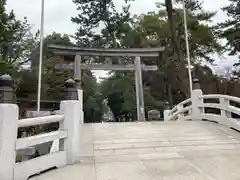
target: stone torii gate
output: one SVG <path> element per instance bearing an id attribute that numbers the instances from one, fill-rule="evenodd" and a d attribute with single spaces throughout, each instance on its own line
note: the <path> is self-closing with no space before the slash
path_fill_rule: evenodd
<path id="1" fill-rule="evenodd" d="M 165 49 L 164 47 L 154 48 L 130 48 L 126 49 L 95 48 L 83 48 L 75 46 L 50 45 L 48 44 L 48 49 L 54 53 L 60 55 L 70 55 L 74 56 L 74 77 L 76 81 L 78 89 L 81 89 L 81 79 L 82 81 L 81 72 L 82 69 L 95 70 L 104 70 L 127 71 L 135 71 L 136 96 L 137 110 L 137 114 L 138 120 L 145 121 L 144 95 L 143 92 L 142 74 L 142 70 L 147 71 L 155 71 L 158 69 L 157 66 L 148 66 L 141 64 L 141 57 L 157 57 Z M 118 65 L 112 64 L 112 61 L 107 60 L 107 63 L 103 64 L 95 64 L 97 63 L 89 64 L 85 64 L 81 63 L 81 56 L 92 56 L 115 57 L 135 57 L 135 63 L 127 65 Z"/>

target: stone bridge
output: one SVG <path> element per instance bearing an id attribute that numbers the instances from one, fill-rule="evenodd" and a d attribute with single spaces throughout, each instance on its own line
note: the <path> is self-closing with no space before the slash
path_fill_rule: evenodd
<path id="1" fill-rule="evenodd" d="M 67 100 L 61 102 L 60 110 L 60 114 L 48 116 L 24 119 L 18 119 L 18 106 L 10 102 L 0 103 L 0 180 L 7 180 L 54 180 L 133 180 L 229 180 L 240 180 L 240 175 L 238 165 L 240 165 L 240 125 L 238 119 L 240 112 L 240 98 L 223 95 L 203 95 L 201 89 L 194 89 L 191 94 L 191 98 L 182 102 L 172 109 L 164 111 L 164 122 L 158 122 L 107 123 L 95 124 L 83 124 L 83 118 L 82 101 L 78 100 Z M 59 128 L 57 131 L 44 133 L 32 136 L 17 138 L 17 132 L 19 128 L 54 123 L 59 123 Z M 16 162 L 16 156 L 22 151 L 48 142 L 54 142 L 49 147 L 49 152 L 36 158 L 29 159 L 25 155 L 21 162 Z M 77 92 L 82 98 L 82 91 Z M 70 92 L 69 96 L 74 95 Z"/>

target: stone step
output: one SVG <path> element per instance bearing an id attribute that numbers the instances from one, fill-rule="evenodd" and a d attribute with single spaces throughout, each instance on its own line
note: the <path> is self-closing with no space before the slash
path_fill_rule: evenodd
<path id="1" fill-rule="evenodd" d="M 94 145 L 94 150 L 112 150 L 123 149 L 142 148 L 157 148 L 168 147 L 187 146 L 193 146 L 210 145 L 208 146 L 215 145 L 224 145 L 224 144 L 228 145 L 235 144 L 239 144 L 239 141 L 235 139 L 223 140 L 218 140 L 214 139 L 216 140 L 206 140 L 180 141 L 168 141 L 150 142 L 129 143 L 109 144 L 100 144 Z"/>
<path id="2" fill-rule="evenodd" d="M 205 151 L 224 150 L 229 150 L 236 149 L 240 150 L 240 144 L 215 144 L 213 145 L 208 145 L 188 146 L 178 146 L 166 147 L 144 148 L 118 149 L 112 150 L 114 149 L 106 150 L 94 150 L 93 156 L 96 157 L 102 156 L 121 155 L 131 155 L 138 154 L 136 155 L 142 154 L 161 153 L 167 153 L 184 152 L 188 152 Z"/>
<path id="3" fill-rule="evenodd" d="M 147 137 L 141 138 L 124 138 L 108 140 L 96 140 L 92 143 L 94 143 L 94 145 L 109 144 L 115 144 L 132 143 L 142 143 L 147 142 L 145 143 L 154 142 L 166 142 L 172 141 L 170 142 L 181 141 L 197 141 L 204 140 L 202 141 L 211 140 L 217 140 L 221 139 L 222 140 L 226 140 L 235 139 L 234 137 L 230 136 L 223 135 L 221 136 L 212 136 L 214 135 L 208 136 L 196 136 L 192 135 L 194 136 L 181 137 L 183 136 L 178 136 L 170 139 L 166 137 L 160 136 L 162 137 L 157 137 L 153 138 L 151 137 L 145 138 Z"/>

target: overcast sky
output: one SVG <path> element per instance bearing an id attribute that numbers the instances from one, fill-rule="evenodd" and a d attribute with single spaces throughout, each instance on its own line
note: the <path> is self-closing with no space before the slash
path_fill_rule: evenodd
<path id="1" fill-rule="evenodd" d="M 48 34 L 54 31 L 56 32 L 68 34 L 74 34 L 76 31 L 76 25 L 72 24 L 70 20 L 72 16 L 77 16 L 76 6 L 72 2 L 72 0 L 45 0 L 45 34 Z M 40 28 L 40 14 L 41 0 L 7 0 L 7 6 L 8 10 L 13 9 L 19 19 L 23 19 L 25 15 L 28 19 L 29 23 L 33 26 L 33 32 Z M 217 11 L 218 12 L 214 19 L 214 23 L 221 22 L 228 18 L 220 9 L 220 8 L 229 4 L 228 0 L 204 0 L 204 8 L 207 10 Z M 146 13 L 146 12 L 155 10 L 155 2 L 163 2 L 163 0 L 136 0 L 132 5 L 131 12 L 135 14 Z M 218 64 L 219 64 L 221 68 L 224 66 L 229 66 L 229 64 L 232 64 L 232 57 L 231 60 L 219 60 Z M 123 0 L 116 0 L 116 4 L 120 5 Z"/>

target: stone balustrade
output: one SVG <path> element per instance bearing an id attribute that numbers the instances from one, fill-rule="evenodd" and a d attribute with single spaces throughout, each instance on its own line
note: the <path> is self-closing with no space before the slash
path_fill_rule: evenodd
<path id="1" fill-rule="evenodd" d="M 73 79 L 66 82 L 67 96 L 67 100 L 63 100 L 60 105 L 60 109 L 56 115 L 52 115 L 40 117 L 21 119 L 19 119 L 19 109 L 18 105 L 14 104 L 14 93 L 12 87 L 11 76 L 5 75 L 0 77 L 0 155 L 0 180 L 27 180 L 30 176 L 54 167 L 60 167 L 78 162 L 80 147 L 80 132 L 83 122 L 82 99 L 77 99 L 78 97 L 82 97 L 82 90 L 76 90 Z M 39 134 L 31 136 L 22 136 L 21 138 L 17 138 L 18 129 L 24 127 L 32 127 L 51 123 L 58 123 L 60 128 L 56 131 L 48 132 L 43 132 Z M 54 151 L 50 146 L 49 152 L 46 154 L 33 159 L 23 158 L 21 162 L 16 162 L 16 157 L 18 153 L 30 155 L 35 152 L 34 147 L 41 146 L 47 143 L 54 144 Z"/>
<path id="2" fill-rule="evenodd" d="M 238 119 L 240 118 L 240 98 L 227 95 L 216 94 L 212 94 L 204 95 L 199 85 L 198 81 L 194 80 L 197 85 L 195 85 L 190 98 L 184 101 L 175 106 L 172 110 L 165 110 L 164 115 L 164 121 L 176 121 L 176 120 L 180 121 L 193 120 L 193 121 L 202 120 L 215 122 L 240 131 L 240 124 Z"/>

